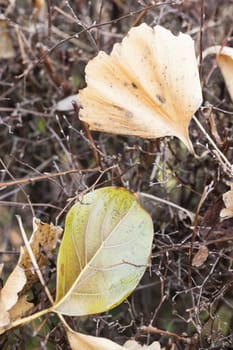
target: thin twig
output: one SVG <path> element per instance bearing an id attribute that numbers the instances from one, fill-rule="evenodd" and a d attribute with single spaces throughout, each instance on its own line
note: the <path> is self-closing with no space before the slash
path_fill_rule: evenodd
<path id="1" fill-rule="evenodd" d="M 48 207 L 49 208 L 53 208 L 57 210 L 61 210 L 62 208 L 57 206 L 50 203 L 44 203 L 42 202 L 38 203 L 30 202 L 30 204 L 26 202 L 22 202 L 16 201 L 18 202 L 12 201 L 6 201 L 0 200 L 0 205 L 7 206 L 20 207 L 21 209 L 29 206 L 30 208 L 32 204 L 33 207 L 40 207 L 44 208 Z"/>
<path id="2" fill-rule="evenodd" d="M 213 185 L 214 181 L 213 181 L 207 186 L 206 186 L 204 190 L 201 198 L 198 205 L 193 223 L 194 228 L 193 229 L 190 248 L 189 253 L 189 258 L 188 279 L 188 284 L 190 291 L 193 308 L 191 309 L 195 309 L 195 299 L 192 287 L 193 282 L 192 281 L 192 267 L 193 251 L 193 247 L 197 235 L 197 231 L 198 219 L 201 207 L 211 191 L 213 190 Z M 199 318 L 197 314 L 193 315 L 196 318 L 194 322 L 193 320 L 192 314 L 190 308 L 190 318 L 195 326 L 198 332 L 200 328 L 201 330 L 201 323 Z"/>
<path id="3" fill-rule="evenodd" d="M 69 198 L 68 202 L 61 212 L 60 212 L 56 218 L 56 222 L 58 221 L 60 217 L 67 208 L 68 207 L 76 200 L 77 200 L 83 196 L 83 195 L 92 190 L 93 190 L 100 180 L 105 173 L 109 171 L 109 170 L 114 168 L 116 166 L 112 166 L 102 171 L 100 171 L 100 174 L 96 180 L 91 186 L 80 193 L 76 195 L 73 197 Z"/>
<path id="4" fill-rule="evenodd" d="M 173 3 L 173 1 L 166 1 L 164 2 L 160 2 L 155 4 L 151 4 L 135 11 L 124 15 L 116 19 L 104 22 L 105 23 L 95 23 L 79 31 L 79 32 L 72 35 L 60 41 L 47 51 L 46 54 L 47 55 L 51 54 L 55 49 L 59 47 L 63 44 L 69 41 L 74 38 L 78 38 L 81 34 L 88 32 L 94 29 L 98 29 L 100 27 L 106 26 L 110 24 L 115 24 L 125 19 L 133 16 L 145 11 L 145 10 L 149 10 L 155 7 L 164 6 L 168 5 Z M 44 55 L 41 57 L 24 71 L 23 73 L 18 76 L 18 79 L 21 79 L 30 73 L 37 65 L 42 63 L 45 57 L 44 58 Z M 7 94 L 11 92 L 11 90 L 10 89 L 7 93 Z M 1 96 L 5 97 L 6 93 Z"/>
<path id="5" fill-rule="evenodd" d="M 197 208 L 193 223 L 193 230 L 192 234 L 190 250 L 189 257 L 189 264 L 190 268 L 189 281 L 190 286 L 189 286 L 191 289 L 191 274 L 192 258 L 193 246 L 197 235 L 198 219 L 200 211 L 202 206 L 209 194 L 213 189 L 214 187 L 213 188 L 214 181 L 212 181 L 209 185 L 205 187 L 202 195 Z"/>
<path id="6" fill-rule="evenodd" d="M 220 160 L 222 167 L 223 165 L 223 170 L 224 170 L 232 176 L 233 174 L 233 166 L 230 162 L 217 146 L 215 142 L 213 140 L 209 135 L 202 125 L 196 117 L 197 116 L 193 116 L 193 119 L 196 123 L 199 128 L 211 144 L 219 157 L 217 158 Z"/>
<path id="7" fill-rule="evenodd" d="M 156 328 L 158 327 L 147 326 L 149 327 L 144 326 L 139 329 L 143 331 L 144 332 L 149 333 L 153 333 L 170 337 L 172 337 L 179 341 L 182 341 L 188 344 L 191 344 L 191 338 L 186 337 L 178 335 L 178 334 L 172 332 L 166 331 Z"/>
<path id="8" fill-rule="evenodd" d="M 83 121 L 80 120 L 82 125 L 83 125 L 85 135 L 89 142 L 88 143 L 90 146 L 93 153 L 93 156 L 95 160 L 97 166 L 100 167 L 100 156 L 94 142 L 94 140 L 92 136 L 91 132 L 87 123 Z M 79 120 L 79 108 L 76 102 L 77 101 L 73 101 L 72 103 L 75 113 L 75 114 Z"/>
<path id="9" fill-rule="evenodd" d="M 97 167 L 98 168 L 86 169 L 73 169 L 65 171 L 54 173 L 46 173 L 43 175 L 27 178 L 20 179 L 12 181 L 4 182 L 0 183 L 0 188 L 5 187 L 24 184 L 29 183 L 33 183 L 39 181 L 47 180 L 51 178 L 64 175 L 81 172 L 87 173 L 88 172 L 92 172 L 99 171 L 101 170 Z"/>
<path id="10" fill-rule="evenodd" d="M 34 268 L 41 283 L 44 288 L 47 295 L 52 305 L 54 302 L 53 298 L 47 287 L 42 274 L 40 270 L 40 268 L 33 253 L 31 246 L 29 242 L 25 231 L 22 222 L 21 217 L 18 215 L 16 215 L 17 220 L 20 228 L 20 230 L 24 243 L 29 255 Z"/>
<path id="11" fill-rule="evenodd" d="M 193 220 L 196 214 L 188 210 L 187 209 L 180 206 L 175 203 L 172 202 L 161 198 L 147 193 L 141 192 L 137 192 L 138 195 L 152 200 L 155 201 L 165 204 L 178 210 L 185 212 L 191 220 Z"/>
<path id="12" fill-rule="evenodd" d="M 199 51 L 199 70 L 200 80 L 202 80 L 202 64 L 203 56 L 202 58 L 203 46 L 203 37 L 204 25 L 205 13 L 204 9 L 205 5 L 205 0 L 202 0 L 201 5 L 201 11 L 200 28 L 200 34 Z"/>
<path id="13" fill-rule="evenodd" d="M 53 113 L 43 113 L 36 110 L 27 109 L 23 108 L 18 108 L 17 106 L 15 107 L 0 107 L 0 112 L 10 112 L 19 113 L 24 115 L 25 114 L 29 114 L 34 115 L 38 117 L 38 116 L 45 117 L 53 117 Z"/>
<path id="14" fill-rule="evenodd" d="M 34 210 L 29 197 L 22 186 L 20 185 L 22 184 L 17 184 L 18 186 L 25 196 L 27 201 L 28 201 L 29 205 L 30 208 L 33 216 L 35 216 L 34 214 Z M 5 164 L 2 159 L 0 159 L 0 163 L 1 163 L 4 169 L 7 173 L 13 180 L 13 182 L 16 181 L 16 180 L 12 174 L 10 172 Z"/>

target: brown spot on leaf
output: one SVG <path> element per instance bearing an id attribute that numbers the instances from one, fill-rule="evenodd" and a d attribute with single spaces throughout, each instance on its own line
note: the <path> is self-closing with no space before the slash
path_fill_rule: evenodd
<path id="1" fill-rule="evenodd" d="M 157 95 L 156 96 L 156 97 L 159 101 L 160 103 L 164 104 L 166 100 L 163 96 Z"/>

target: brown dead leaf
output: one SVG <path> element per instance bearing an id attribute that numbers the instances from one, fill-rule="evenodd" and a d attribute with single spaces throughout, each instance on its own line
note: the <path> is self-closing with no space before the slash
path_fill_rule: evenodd
<path id="1" fill-rule="evenodd" d="M 33 13 L 33 17 L 34 21 L 39 21 L 37 20 L 44 21 L 45 21 L 46 17 L 46 4 L 45 0 L 33 0 L 32 3 Z"/>
<path id="2" fill-rule="evenodd" d="M 232 217 L 233 217 L 233 183 L 230 185 L 231 189 L 222 195 L 223 199 L 226 208 L 222 209 L 220 213 L 220 216 L 222 220 L 228 219 Z"/>
<path id="3" fill-rule="evenodd" d="M 42 268 L 48 264 L 48 260 L 56 246 L 58 240 L 62 233 L 62 228 L 59 226 L 55 226 L 52 224 L 42 223 L 39 219 L 35 218 L 33 220 L 33 233 L 31 237 L 29 242 L 35 258 L 40 268 Z M 31 288 L 31 287 L 38 279 L 38 277 L 34 270 L 32 262 L 26 247 L 23 247 L 19 260 L 19 264 L 25 271 L 27 279 L 27 283 L 25 287 L 23 292 Z"/>
<path id="4" fill-rule="evenodd" d="M 201 246 L 200 247 L 198 251 L 195 255 L 192 261 L 192 266 L 198 267 L 202 266 L 207 259 L 209 254 L 209 251 L 207 247 L 203 245 Z"/>
<path id="5" fill-rule="evenodd" d="M 154 138 L 174 135 L 182 140 L 191 151 L 193 150 L 188 134 L 188 125 L 193 115 L 202 102 L 202 95 L 193 41 L 189 35 L 181 33 L 177 36 L 173 35 L 170 31 L 158 25 L 153 28 L 144 23 L 136 27 L 132 28 L 120 44 L 115 44 L 110 55 L 102 51 L 92 60 L 87 64 L 86 71 L 87 87 L 79 92 L 78 97 L 82 106 L 80 113 L 80 119 L 88 123 L 91 129 L 118 134 L 133 135 L 145 138 Z"/>
<path id="6" fill-rule="evenodd" d="M 231 47 L 226 47 L 228 46 L 223 47 L 219 45 L 218 45 L 207 48 L 203 53 L 203 58 L 210 54 L 214 54 L 217 55 L 217 61 L 221 71 L 227 87 L 229 93 L 232 100 L 233 102 L 233 48 Z"/>
<path id="7" fill-rule="evenodd" d="M 156 341 L 154 342 L 150 345 L 141 345 L 137 342 L 134 340 L 128 340 L 124 345 L 125 348 L 131 350 L 161 350 L 161 346 L 160 346 L 159 342 Z"/>
<path id="8" fill-rule="evenodd" d="M 13 321 L 26 315 L 27 312 L 31 310 L 34 305 L 34 304 L 27 301 L 27 297 L 28 296 L 24 295 L 20 297 L 15 305 L 9 310 L 10 320 Z"/>
<path id="9" fill-rule="evenodd" d="M 19 293 L 23 288 L 26 282 L 26 276 L 24 271 L 18 264 L 13 271 L 9 276 L 3 288 L 1 289 L 0 294 L 0 335 L 1 333 L 1 327 L 3 327 L 7 326 L 10 322 L 11 321 L 9 311 L 17 302 L 18 300 L 18 295 Z"/>
<path id="10" fill-rule="evenodd" d="M 38 279 L 26 247 L 21 247 L 20 256 L 17 265 L 7 280 L 4 286 L 0 292 L 0 334 L 6 330 L 11 328 L 11 322 L 25 315 L 33 306 L 33 304 L 28 302 L 25 293 Z M 41 268 L 47 265 L 49 256 L 55 248 L 59 237 L 61 236 L 62 230 L 59 226 L 55 226 L 51 224 L 42 223 L 39 219 L 33 218 L 33 224 L 34 230 L 29 242 L 34 255 L 40 268 Z"/>

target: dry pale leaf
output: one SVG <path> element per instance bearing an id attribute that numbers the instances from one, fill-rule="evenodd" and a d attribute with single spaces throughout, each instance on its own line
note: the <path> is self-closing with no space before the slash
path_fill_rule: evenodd
<path id="1" fill-rule="evenodd" d="M 131 340 L 127 341 L 123 346 L 121 346 L 114 342 L 110 340 L 105 338 L 97 337 L 86 335 L 76 332 L 73 331 L 69 329 L 66 329 L 68 339 L 72 350 L 81 350 L 79 349 L 86 350 L 130 350 L 128 349 L 135 350 L 161 350 L 160 344 L 158 342 L 154 342 L 149 346 L 143 345 L 143 346 L 136 342 L 137 341 Z"/>
<path id="2" fill-rule="evenodd" d="M 159 342 L 156 341 L 154 342 L 150 345 L 141 345 L 137 342 L 134 340 L 128 340 L 124 345 L 125 348 L 131 350 L 161 350 L 161 346 L 160 346 Z"/>
<path id="3" fill-rule="evenodd" d="M 181 139 L 192 152 L 193 148 L 188 135 L 188 125 L 193 115 L 202 102 L 202 95 L 193 41 L 189 35 L 181 33 L 177 36 L 173 35 L 170 31 L 158 25 L 152 28 L 144 23 L 136 27 L 132 28 L 120 44 L 115 44 L 110 55 L 100 51 L 98 55 L 87 64 L 86 72 L 87 87 L 79 92 L 79 99 L 82 106 L 80 113 L 80 119 L 88 123 L 91 129 L 118 134 L 139 136 L 145 138 L 154 138 L 174 135 Z"/>
<path id="4" fill-rule="evenodd" d="M 10 322 L 11 321 L 9 311 L 17 302 L 18 300 L 18 294 L 23 288 L 26 282 L 26 276 L 24 271 L 18 264 L 13 271 L 9 276 L 3 288 L 1 289 L 0 294 L 0 335 L 1 333 L 1 327 L 3 327 L 7 326 Z"/>
<path id="5" fill-rule="evenodd" d="M 86 335 L 70 330 L 66 330 L 68 339 L 72 350 L 126 350 L 126 348 L 117 344 L 109 339 L 97 337 Z"/>
<path id="6" fill-rule="evenodd" d="M 216 55 L 218 64 L 222 73 L 228 90 L 231 98 L 233 102 L 233 48 L 231 47 L 226 47 L 228 46 L 223 47 L 219 45 L 218 45 L 207 48 L 203 53 L 203 58 L 210 54 L 214 54 Z"/>
<path id="7" fill-rule="evenodd" d="M 56 107 L 55 107 L 57 111 L 65 112 L 66 111 L 72 111 L 74 109 L 73 106 L 73 102 L 76 102 L 78 106 L 80 105 L 78 100 L 77 98 L 77 94 L 73 95 L 71 95 L 57 102 Z"/>
<path id="8" fill-rule="evenodd" d="M 207 247 L 203 245 L 201 246 L 200 247 L 198 251 L 195 255 L 192 261 L 192 266 L 194 266 L 198 267 L 202 266 L 207 259 L 209 254 L 209 251 Z"/>
<path id="9" fill-rule="evenodd" d="M 231 189 L 225 193 L 223 195 L 223 200 L 226 208 L 222 209 L 220 213 L 220 217 L 224 220 L 233 217 L 233 183 L 229 186 L 231 186 Z"/>
<path id="10" fill-rule="evenodd" d="M 3 269 L 4 267 L 4 263 L 0 263 L 0 279 L 2 276 Z"/>
<path id="11" fill-rule="evenodd" d="M 9 33 L 9 25 L 7 20 L 5 16 L 1 15 L 0 16 L 0 58 L 4 59 L 8 59 L 14 57 L 15 57 L 15 51 L 13 46 L 13 42 L 11 37 Z"/>

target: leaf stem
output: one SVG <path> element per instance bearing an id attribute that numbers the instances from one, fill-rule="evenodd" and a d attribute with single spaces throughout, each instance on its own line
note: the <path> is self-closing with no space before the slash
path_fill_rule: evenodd
<path id="1" fill-rule="evenodd" d="M 222 152 L 217 146 L 216 144 L 204 128 L 195 115 L 194 114 L 193 119 L 199 128 L 211 144 L 215 150 L 220 162 L 221 162 L 225 171 L 229 172 L 232 177 L 233 174 L 233 166 L 230 162 Z"/>
<path id="2" fill-rule="evenodd" d="M 9 327 L 10 325 L 10 328 L 16 327 L 32 321 L 35 319 L 40 317 L 48 313 L 53 312 L 52 308 L 50 307 L 51 308 L 44 309 L 33 314 L 22 318 L 17 319 L 14 321 L 9 324 L 6 328 L 6 331 Z"/>
<path id="3" fill-rule="evenodd" d="M 156 328 L 158 327 L 147 326 L 149 327 L 144 326 L 140 329 L 144 332 L 149 333 L 153 333 L 162 335 L 175 338 L 176 340 L 186 342 L 184 343 L 191 344 L 191 338 L 186 337 L 178 335 L 178 334 L 172 332 L 166 331 Z"/>

